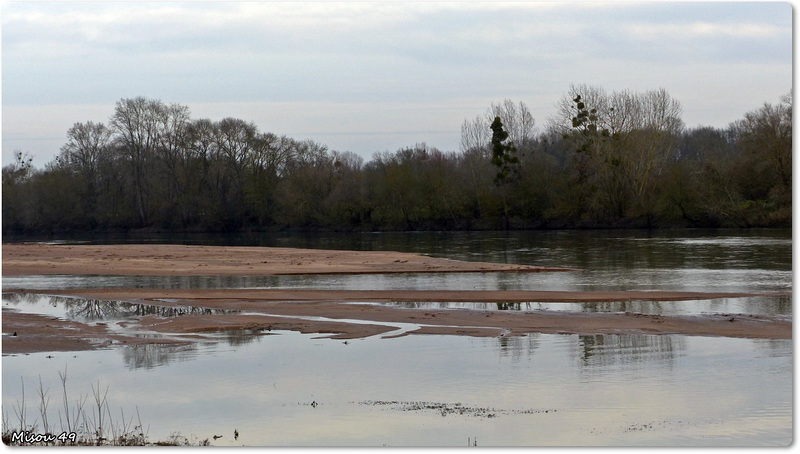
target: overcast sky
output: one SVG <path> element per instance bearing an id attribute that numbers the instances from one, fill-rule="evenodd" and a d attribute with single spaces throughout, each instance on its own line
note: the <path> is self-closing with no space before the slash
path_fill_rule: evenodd
<path id="1" fill-rule="evenodd" d="M 555 104 L 573 84 L 597 85 L 609 91 L 626 89 L 641 91 L 664 88 L 683 105 L 683 120 L 689 128 L 701 125 L 724 127 L 766 102 L 775 103 L 792 88 L 792 5 L 788 3 L 601 3 L 539 2 L 495 3 L 435 2 L 315 3 L 14 2 L 2 4 L 2 165 L 8 164 L 15 149 L 30 152 L 39 168 L 52 159 L 66 140 L 66 131 L 76 122 L 108 122 L 119 99 L 140 96 L 189 105 L 193 119 L 234 117 L 254 122 L 261 131 L 320 141 L 335 150 L 356 152 L 368 159 L 375 151 L 392 151 L 421 141 L 446 151 L 458 151 L 462 122 L 485 112 L 491 103 L 507 99 L 528 104 L 541 130 L 555 111 Z"/>

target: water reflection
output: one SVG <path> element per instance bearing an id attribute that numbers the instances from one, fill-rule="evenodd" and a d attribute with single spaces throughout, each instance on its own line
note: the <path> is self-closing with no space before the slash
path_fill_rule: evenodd
<path id="1" fill-rule="evenodd" d="M 571 351 L 584 373 L 595 375 L 607 371 L 609 367 L 622 367 L 627 369 L 650 366 L 665 366 L 685 354 L 688 347 L 685 336 L 660 335 L 611 334 L 585 335 L 547 335 L 534 333 L 522 336 L 506 337 L 502 336 L 492 340 L 496 347 L 500 358 L 506 358 L 516 363 L 522 360 L 534 361 L 537 354 L 548 354 L 539 350 L 544 339 L 560 338 L 565 348 Z M 780 341 L 775 344 L 779 349 L 786 345 L 784 341 Z"/>
<path id="2" fill-rule="evenodd" d="M 165 306 L 124 301 L 107 300 L 24 293 L 3 293 L 2 298 L 3 303 L 15 306 L 23 306 L 23 311 L 56 316 L 72 320 L 91 322 L 126 320 L 143 316 L 152 315 L 162 317 L 175 317 L 185 315 L 210 315 L 240 313 L 240 311 L 216 309 L 185 305 L 175 306 Z"/>
<path id="3" fill-rule="evenodd" d="M 60 390 L 57 373 L 69 363 L 71 395 L 84 393 L 100 378 L 116 408 L 139 409 L 152 439 L 166 438 L 175 431 L 204 438 L 225 433 L 214 445 L 283 446 L 362 446 L 401 445 L 456 446 L 476 435 L 483 446 L 599 445 L 747 445 L 791 443 L 792 435 L 792 341 L 761 342 L 752 340 L 633 335 L 580 336 L 574 335 L 533 335 L 520 338 L 494 339 L 447 336 L 411 336 L 389 340 L 373 338 L 349 343 L 284 332 L 237 347 L 220 348 L 211 344 L 198 344 L 194 350 L 163 346 L 125 349 L 122 362 L 117 351 L 96 351 L 45 359 L 43 355 L 3 358 L 3 404 L 9 410 L 21 398 L 20 382 L 34 386 L 41 376 L 45 389 Z M 445 417 L 435 411 L 409 411 L 403 407 L 367 405 L 363 402 L 433 403 L 455 409 L 489 408 L 497 411 L 492 418 L 450 412 Z M 30 414 L 37 414 L 36 402 L 30 402 Z M 231 438 L 235 427 L 241 435 L 237 441 Z M 532 413 L 525 409 L 553 410 Z"/>
<path id="4" fill-rule="evenodd" d="M 196 341 L 183 344 L 152 344 L 126 345 L 119 347 L 124 363 L 131 369 L 152 369 L 158 367 L 167 366 L 174 362 L 181 362 L 195 360 L 200 355 L 209 353 L 216 349 L 217 342 L 221 342 L 230 347 L 245 347 L 251 344 L 259 342 L 264 333 L 259 330 L 231 330 L 209 336 L 214 338 L 213 342 L 205 341 Z"/>
<path id="5" fill-rule="evenodd" d="M 501 358 L 509 358 L 513 362 L 517 362 L 524 358 L 529 359 L 535 355 L 539 347 L 541 334 L 535 333 L 522 336 L 501 336 L 496 339 L 498 352 Z"/>
<path id="6" fill-rule="evenodd" d="M 600 267 L 577 272 L 507 273 L 469 273 L 338 275 L 239 276 L 233 277 L 205 276 L 180 277 L 170 276 L 60 276 L 40 275 L 3 277 L 3 290 L 22 289 L 130 288 L 184 289 L 257 288 L 286 289 L 291 288 L 371 290 L 509 290 L 574 291 L 619 291 L 648 290 L 718 292 L 791 292 L 792 271 L 759 269 L 747 270 L 671 269 L 630 269 L 604 268 Z"/>
<path id="7" fill-rule="evenodd" d="M 150 332 L 131 331 L 126 327 L 112 322 L 131 320 L 144 316 L 173 317 L 188 315 L 203 315 L 236 314 L 242 312 L 237 310 L 225 310 L 183 305 L 177 306 L 167 306 L 119 301 L 24 293 L 3 293 L 2 298 L 3 304 L 12 306 L 25 312 L 53 316 L 64 319 L 93 323 L 101 322 L 108 323 L 108 329 L 131 336 L 149 338 L 166 338 L 172 336 Z M 265 333 L 261 330 L 248 330 L 231 330 L 220 333 L 204 333 L 204 338 L 212 338 L 214 342 L 206 342 L 196 339 L 182 344 L 158 344 L 124 345 L 119 346 L 124 361 L 131 369 L 142 368 L 148 369 L 167 365 L 174 361 L 186 361 L 195 358 L 198 353 L 198 345 L 209 346 L 221 341 L 230 346 L 237 347 L 255 342 Z"/>
<path id="8" fill-rule="evenodd" d="M 539 350 L 542 339 L 561 338 L 564 345 L 574 352 L 585 370 L 597 373 L 607 366 L 622 366 L 626 367 L 668 363 L 681 356 L 687 347 L 685 337 L 668 335 L 634 335 L 630 334 L 602 335 L 543 335 L 536 332 L 521 336 L 500 336 L 488 339 L 487 344 L 493 344 L 498 356 L 514 362 L 533 360 Z M 206 342 L 191 346 L 179 346 L 162 344 L 129 346 L 123 347 L 123 354 L 126 363 L 132 368 L 150 368 L 169 364 L 170 361 L 187 361 L 195 358 L 205 350 L 213 349 L 213 343 Z M 219 339 L 234 347 L 244 347 L 262 341 L 263 332 L 256 330 L 234 330 L 221 333 Z M 785 354 L 785 341 L 778 340 L 764 346 L 769 352 L 769 345 L 774 345 L 777 356 Z M 277 330 L 269 334 L 274 336 L 289 335 L 290 332 Z"/>
<path id="9" fill-rule="evenodd" d="M 147 315 L 174 317 L 189 314 L 211 315 L 241 312 L 190 306 L 162 306 L 149 304 L 20 293 L 4 293 L 3 303 L 21 307 L 26 311 L 86 321 L 99 321 L 124 320 Z M 686 348 L 684 337 L 667 336 L 613 335 L 584 335 L 567 337 L 573 339 L 582 364 L 595 372 L 601 366 L 646 362 L 659 363 L 670 362 Z M 667 307 L 686 302 L 655 302 L 636 301 L 628 302 L 555 304 L 533 303 L 393 303 L 394 306 L 417 309 L 426 308 L 514 311 L 531 310 L 551 310 L 555 308 L 596 312 L 634 312 L 660 314 L 685 311 Z M 130 368 L 151 368 L 168 365 L 173 361 L 185 361 L 198 357 L 198 346 L 193 344 L 185 345 L 156 344 L 152 345 L 128 345 L 120 348 L 125 362 Z M 763 313 L 780 314 L 791 311 L 791 297 L 766 299 L 773 305 L 765 304 L 764 298 L 710 300 L 696 310 L 724 311 L 737 308 L 755 307 L 760 307 Z M 501 358 L 508 358 L 515 362 L 535 356 L 539 345 L 540 334 L 530 334 L 525 336 L 500 336 L 492 340 Z M 260 341 L 265 332 L 258 330 L 233 330 L 221 333 L 205 335 L 233 347 L 243 347 Z M 760 345 L 784 346 L 783 342 L 777 341 Z M 404 331 L 413 331 L 419 325 L 409 325 Z M 155 333 L 147 336 L 161 336 Z M 693 305 L 702 302 L 692 301 Z M 389 334 L 397 334 L 403 330 Z"/>
<path id="10" fill-rule="evenodd" d="M 374 305 L 378 304 L 408 309 L 420 309 L 498 311 L 514 311 L 518 312 L 539 311 L 560 311 L 596 313 L 638 313 L 650 315 L 698 315 L 722 313 L 792 317 L 792 295 L 779 295 L 777 296 L 761 296 L 730 298 L 720 298 L 703 300 L 669 301 L 644 301 L 640 300 L 581 303 L 504 302 L 496 303 L 474 302 L 405 302 L 377 303 L 361 302 L 356 304 Z"/>
<path id="11" fill-rule="evenodd" d="M 230 346 L 236 347 L 243 346 L 260 341 L 261 336 L 265 335 L 264 330 L 258 329 L 245 329 L 241 330 L 228 330 L 223 333 L 224 339 Z"/>
<path id="12" fill-rule="evenodd" d="M 595 372 L 609 366 L 630 365 L 640 366 L 652 363 L 657 363 L 661 364 L 670 363 L 686 350 L 685 337 L 673 336 L 651 336 L 620 334 L 613 334 L 609 335 L 578 335 L 578 344 L 580 348 L 580 358 L 583 369 Z"/>
<path id="13" fill-rule="evenodd" d="M 186 361 L 196 358 L 199 353 L 197 344 L 191 343 L 189 344 L 170 345 L 160 344 L 152 344 L 132 345 L 124 346 L 120 350 L 124 364 L 130 369 L 152 369 L 156 367 L 165 366 L 174 361 Z"/>

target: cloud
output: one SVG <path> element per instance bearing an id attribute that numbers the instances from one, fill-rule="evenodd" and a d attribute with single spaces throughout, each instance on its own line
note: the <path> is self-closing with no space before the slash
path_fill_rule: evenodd
<path id="1" fill-rule="evenodd" d="M 678 36 L 687 39 L 710 38 L 714 37 L 729 38 L 778 38 L 783 30 L 778 26 L 770 24 L 755 24 L 749 23 L 727 24 L 718 24 L 699 21 L 690 23 L 653 25 L 649 24 L 633 24 L 627 27 L 630 35 L 643 39 L 665 39 Z"/>
<path id="2" fill-rule="evenodd" d="M 350 148 L 344 137 L 353 134 L 352 148 L 363 153 L 394 147 L 398 140 L 383 141 L 379 138 L 406 137 L 406 145 L 432 137 L 443 140 L 432 145 L 455 150 L 459 141 L 439 133 L 418 137 L 412 132 L 457 130 L 462 121 L 483 112 L 490 103 L 509 98 L 529 103 L 539 124 L 543 124 L 557 101 L 572 83 L 587 83 L 617 89 L 647 90 L 663 87 L 684 104 L 686 112 L 708 113 L 708 119 L 685 121 L 722 125 L 742 114 L 742 102 L 754 108 L 791 88 L 792 12 L 789 4 L 767 3 L 423 2 L 193 2 L 14 2 L 3 6 L 3 108 L 38 106 L 42 119 L 66 105 L 105 105 L 109 116 L 117 99 L 139 95 L 183 104 L 229 106 L 226 116 L 246 117 L 253 110 L 237 111 L 240 106 L 258 105 L 260 109 L 314 109 L 302 114 L 284 115 L 296 123 L 258 123 L 261 128 L 275 132 L 323 132 L 340 141 L 337 148 Z M 370 145 L 357 123 L 385 132 Z M 344 123 L 335 118 L 343 110 L 370 122 Z M 13 120 L 4 131 L 15 137 L 30 136 L 13 129 L 22 122 Z M 258 118 L 281 118 L 281 110 L 259 113 Z M 433 114 L 424 116 L 433 127 L 418 124 L 418 117 L 426 109 Z M 42 137 L 52 137 L 53 131 L 41 132 Z M 73 121 L 85 121 L 77 113 Z"/>

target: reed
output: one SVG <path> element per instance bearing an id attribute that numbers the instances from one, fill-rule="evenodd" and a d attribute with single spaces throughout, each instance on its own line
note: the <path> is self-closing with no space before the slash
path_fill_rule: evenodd
<path id="1" fill-rule="evenodd" d="M 124 409 L 120 408 L 119 419 L 112 415 L 111 406 L 108 399 L 109 387 L 101 388 L 99 381 L 91 386 L 91 395 L 81 395 L 72 402 L 67 391 L 67 371 L 66 366 L 64 372 L 60 372 L 62 407 L 58 409 L 58 425 L 51 421 L 51 403 L 49 389 L 45 389 L 40 376 L 37 391 L 39 416 L 32 419 L 26 404 L 25 384 L 23 379 L 21 396 L 13 406 L 13 419 L 4 408 L 2 419 L 2 442 L 9 446 L 173 446 L 197 444 L 208 445 L 208 439 L 193 443 L 179 434 L 174 434 L 165 441 L 150 442 L 141 420 L 137 405 L 135 415 L 126 418 Z M 93 405 L 87 407 L 86 402 L 92 397 Z"/>

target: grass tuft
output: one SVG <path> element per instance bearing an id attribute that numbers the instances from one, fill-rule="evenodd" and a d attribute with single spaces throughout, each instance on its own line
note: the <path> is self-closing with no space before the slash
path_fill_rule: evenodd
<path id="1" fill-rule="evenodd" d="M 13 406 L 14 419 L 4 410 L 2 417 L 2 442 L 8 446 L 210 446 L 209 439 L 192 441 L 178 433 L 172 435 L 166 440 L 151 442 L 143 427 L 138 407 L 136 409 L 135 422 L 133 416 L 126 418 L 124 411 L 121 407 L 119 419 L 113 416 L 108 398 L 109 387 L 102 389 L 99 382 L 91 387 L 94 406 L 86 407 L 89 395 L 80 396 L 71 403 L 67 390 L 67 371 L 66 366 L 64 372 L 59 372 L 62 388 L 61 396 L 63 406 L 58 411 L 58 425 L 54 424 L 50 417 L 50 402 L 49 389 L 44 389 L 40 376 L 37 392 L 39 400 L 39 416 L 32 419 L 27 410 L 25 399 L 25 384 L 23 379 L 21 397 Z"/>

